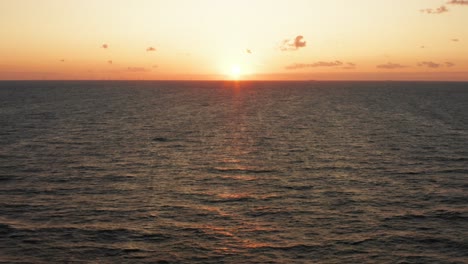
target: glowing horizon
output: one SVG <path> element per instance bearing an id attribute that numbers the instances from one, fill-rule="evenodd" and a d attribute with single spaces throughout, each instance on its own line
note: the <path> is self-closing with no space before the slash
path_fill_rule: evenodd
<path id="1" fill-rule="evenodd" d="M 73 80 L 232 80 L 431 80 L 468 81 L 468 1 L 438 0 L 358 0 L 354 1 L 334 0 L 325 1 L 303 0 L 254 1 L 178 0 L 102 1 L 82 0 L 42 0 L 2 0 L 0 4 L 0 80 L 36 80 L 44 79 Z"/>

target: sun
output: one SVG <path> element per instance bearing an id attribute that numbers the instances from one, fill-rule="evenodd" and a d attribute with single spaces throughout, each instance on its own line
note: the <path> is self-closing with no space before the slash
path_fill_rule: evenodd
<path id="1" fill-rule="evenodd" d="M 234 65 L 231 67 L 230 76 L 231 78 L 235 80 L 238 80 L 241 76 L 242 72 L 240 66 L 238 65 Z"/>

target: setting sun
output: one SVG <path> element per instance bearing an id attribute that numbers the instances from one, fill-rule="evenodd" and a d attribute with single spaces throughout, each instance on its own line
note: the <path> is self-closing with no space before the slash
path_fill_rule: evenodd
<path id="1" fill-rule="evenodd" d="M 240 78 L 241 76 L 241 70 L 240 66 L 236 65 L 233 65 L 231 68 L 230 76 L 231 78 L 236 80 Z"/>

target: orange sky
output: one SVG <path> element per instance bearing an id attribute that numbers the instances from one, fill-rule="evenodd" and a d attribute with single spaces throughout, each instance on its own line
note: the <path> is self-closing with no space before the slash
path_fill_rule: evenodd
<path id="1" fill-rule="evenodd" d="M 468 80 L 468 0 L 238 0 L 234 1 L 210 0 L 0 0 L 0 80 L 17 79 L 224 79 L 310 80 Z"/>

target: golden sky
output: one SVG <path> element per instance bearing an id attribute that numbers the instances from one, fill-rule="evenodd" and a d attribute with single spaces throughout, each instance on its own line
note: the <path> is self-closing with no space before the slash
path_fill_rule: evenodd
<path id="1" fill-rule="evenodd" d="M 235 0 L 0 0 L 0 79 L 224 79 L 311 80 L 468 80 L 468 0 Z"/>

